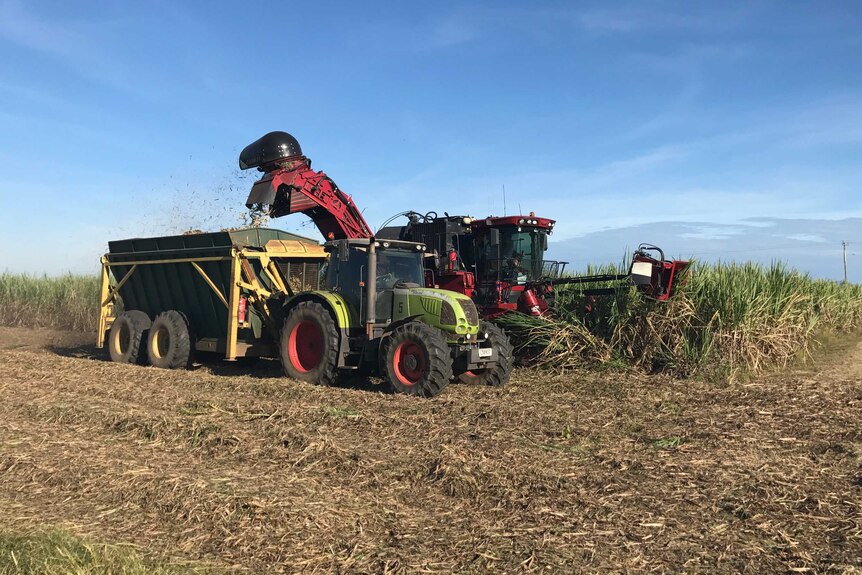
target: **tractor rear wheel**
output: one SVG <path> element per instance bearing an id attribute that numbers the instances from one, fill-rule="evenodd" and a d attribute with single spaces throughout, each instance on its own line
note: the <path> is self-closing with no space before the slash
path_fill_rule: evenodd
<path id="1" fill-rule="evenodd" d="M 511 373 L 513 360 L 513 348 L 508 337 L 502 328 L 490 322 L 480 322 L 479 332 L 485 331 L 488 335 L 488 342 L 491 348 L 496 349 L 498 358 L 496 365 L 492 367 L 479 370 L 465 372 L 458 375 L 458 381 L 463 384 L 478 385 L 488 385 L 498 387 L 505 385 L 508 381 Z"/>
<path id="2" fill-rule="evenodd" d="M 150 362 L 153 366 L 167 369 L 190 368 L 192 364 L 194 348 L 194 340 L 188 319 L 183 313 L 175 310 L 168 310 L 158 314 L 154 320 L 149 332 L 147 347 Z"/>
<path id="3" fill-rule="evenodd" d="M 382 371 L 386 374 L 394 390 L 403 393 L 428 397 L 435 396 L 444 390 L 452 378 L 452 360 L 449 348 L 444 335 L 440 330 L 421 322 L 413 321 L 395 328 L 389 336 L 385 338 L 381 348 Z"/>
<path id="4" fill-rule="evenodd" d="M 310 383 L 328 386 L 335 382 L 338 372 L 339 333 L 334 319 L 326 308 L 319 303 L 311 301 L 298 303 L 289 313 L 283 324 L 279 345 L 280 357 L 285 374 L 291 378 Z"/>
<path id="5" fill-rule="evenodd" d="M 147 333 L 151 323 L 148 317 L 142 311 L 128 311 L 120 314 L 113 322 L 107 339 L 108 351 L 112 361 L 122 363 L 145 364 L 147 357 L 146 350 Z"/>

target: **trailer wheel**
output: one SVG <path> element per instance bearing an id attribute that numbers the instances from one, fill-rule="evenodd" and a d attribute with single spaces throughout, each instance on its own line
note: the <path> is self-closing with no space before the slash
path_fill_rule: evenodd
<path id="1" fill-rule="evenodd" d="M 194 340 L 187 317 L 181 312 L 174 310 L 168 310 L 158 314 L 154 320 L 149 332 L 147 347 L 150 363 L 154 366 L 167 369 L 188 368 L 192 366 Z"/>
<path id="2" fill-rule="evenodd" d="M 335 321 L 326 308 L 319 303 L 311 301 L 298 303 L 289 313 L 282 328 L 279 346 L 280 356 L 284 371 L 287 376 L 305 382 L 328 386 L 335 382 L 338 370 L 339 333 Z"/>
<path id="3" fill-rule="evenodd" d="M 151 323 L 148 317 L 142 311 L 128 311 L 120 314 L 112 324 L 107 340 L 109 354 L 112 361 L 120 363 L 145 364 L 147 356 L 143 349 L 147 338 L 147 333 Z"/>
<path id="4" fill-rule="evenodd" d="M 423 323 L 415 321 L 396 327 L 384 341 L 381 347 L 381 358 L 385 368 L 381 371 L 385 372 L 394 390 L 403 393 L 428 397 L 435 396 L 444 390 L 452 378 L 452 360 L 449 348 L 444 335 L 440 330 Z"/>
<path id="5" fill-rule="evenodd" d="M 498 387 L 505 385 L 508 381 L 512 370 L 513 354 L 513 348 L 508 337 L 502 328 L 490 322 L 480 322 L 480 331 L 488 332 L 488 340 L 493 348 L 498 351 L 498 361 L 494 367 L 473 371 L 468 371 L 458 375 L 459 383 L 474 385 L 488 385 Z"/>

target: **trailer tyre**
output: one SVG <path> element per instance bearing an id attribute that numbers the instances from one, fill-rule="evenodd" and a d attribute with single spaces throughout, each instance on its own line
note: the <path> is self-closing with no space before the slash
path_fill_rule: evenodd
<path id="1" fill-rule="evenodd" d="M 112 325 L 107 339 L 109 355 L 113 362 L 145 365 L 147 357 L 145 350 L 148 332 L 151 322 L 144 312 L 136 311 L 122 312 L 115 320 Z"/>
<path id="2" fill-rule="evenodd" d="M 480 331 L 488 332 L 488 340 L 493 348 L 498 351 L 498 363 L 493 367 L 475 371 L 468 371 L 458 375 L 458 381 L 463 384 L 478 385 L 488 385 L 498 387 L 505 385 L 508 381 L 511 373 L 513 361 L 513 346 L 502 328 L 490 322 L 480 322 Z"/>
<path id="3" fill-rule="evenodd" d="M 381 347 L 381 357 L 384 369 L 394 390 L 398 392 L 425 397 L 434 397 L 444 390 L 452 378 L 452 358 L 444 334 L 438 329 L 423 323 L 415 321 L 396 327 L 384 341 Z"/>
<path id="4" fill-rule="evenodd" d="M 327 386 L 334 385 L 338 372 L 339 332 L 334 319 L 327 309 L 319 303 L 312 301 L 298 303 L 288 314 L 282 329 L 279 345 L 280 357 L 285 374 L 291 378 L 310 383 Z"/>
<path id="5" fill-rule="evenodd" d="M 187 317 L 181 312 L 174 310 L 169 310 L 160 313 L 156 316 L 149 331 L 147 347 L 150 363 L 154 366 L 169 369 L 190 368 L 192 364 L 194 339 Z"/>

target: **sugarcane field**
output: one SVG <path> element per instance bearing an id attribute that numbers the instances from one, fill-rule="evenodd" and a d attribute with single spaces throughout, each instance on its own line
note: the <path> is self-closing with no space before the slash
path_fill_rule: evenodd
<path id="1" fill-rule="evenodd" d="M 862 219 L 860 34 L 862 13 L 852 2 L 819 5 L 623 3 L 269 4 L 255 10 L 219 3 L 67 4 L 0 2 L 0 214 L 0 575 L 596 573 L 796 574 L 862 575 Z"/>

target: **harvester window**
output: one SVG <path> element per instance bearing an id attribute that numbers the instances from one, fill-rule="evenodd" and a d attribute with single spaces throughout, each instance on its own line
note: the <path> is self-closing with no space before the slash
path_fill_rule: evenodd
<path id="1" fill-rule="evenodd" d="M 500 240 L 499 245 L 494 245 L 487 233 L 480 241 L 479 252 L 480 264 L 478 268 L 484 270 L 484 281 L 495 281 L 499 279 L 521 283 L 528 280 L 539 280 L 542 276 L 543 257 L 546 244 L 546 236 L 544 230 L 536 229 L 524 229 L 513 226 L 499 228 Z"/>

